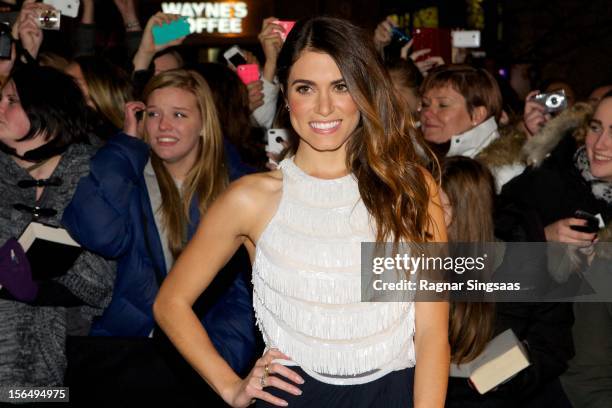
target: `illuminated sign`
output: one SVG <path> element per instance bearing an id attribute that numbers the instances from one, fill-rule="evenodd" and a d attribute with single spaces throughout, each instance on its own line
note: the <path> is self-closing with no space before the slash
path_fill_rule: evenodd
<path id="1" fill-rule="evenodd" d="M 186 17 L 190 25 L 190 29 L 191 33 L 196 33 L 243 34 L 243 21 L 248 15 L 247 2 L 162 2 L 161 6 L 163 13 L 178 14 Z"/>

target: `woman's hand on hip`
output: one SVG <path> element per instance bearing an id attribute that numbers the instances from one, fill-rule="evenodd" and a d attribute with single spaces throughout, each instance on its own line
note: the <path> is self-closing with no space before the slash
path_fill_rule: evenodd
<path id="1" fill-rule="evenodd" d="M 227 398 L 223 398 L 233 407 L 240 408 L 249 406 L 257 399 L 263 400 L 277 406 L 288 406 L 287 402 L 265 391 L 265 387 L 274 387 L 282 390 L 294 395 L 301 395 L 301 390 L 291 383 L 304 384 L 303 378 L 287 367 L 272 361 L 276 359 L 283 359 L 290 360 L 290 358 L 279 351 L 275 349 L 270 349 L 258 360 L 253 368 L 246 378 L 235 384 Z"/>

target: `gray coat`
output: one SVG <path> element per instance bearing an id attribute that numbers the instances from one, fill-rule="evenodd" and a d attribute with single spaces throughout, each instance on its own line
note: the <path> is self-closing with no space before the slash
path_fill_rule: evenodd
<path id="1" fill-rule="evenodd" d="M 66 365 L 65 343 L 68 335 L 86 335 L 93 317 L 100 314 L 110 301 L 116 272 L 114 264 L 85 250 L 66 274 L 56 279 L 74 295 L 83 301 L 84 306 L 68 307 L 35 306 L 10 300 L 0 299 L 0 383 L 4 386 L 53 386 L 62 384 Z M 0 151 L 0 245 L 12 237 L 18 237 L 33 219 L 32 213 L 13 209 L 14 204 L 21 203 L 31 207 L 36 206 L 57 209 L 57 214 L 50 217 L 40 217 L 37 221 L 59 227 L 63 212 L 73 196 L 78 180 L 89 173 L 89 160 L 95 150 L 91 145 L 75 144 L 68 148 L 51 177 L 59 177 L 63 182 L 58 186 L 46 186 L 40 199 L 36 202 L 34 187 L 20 188 L 16 183 L 21 180 L 32 180 L 31 176 L 9 156 Z"/>

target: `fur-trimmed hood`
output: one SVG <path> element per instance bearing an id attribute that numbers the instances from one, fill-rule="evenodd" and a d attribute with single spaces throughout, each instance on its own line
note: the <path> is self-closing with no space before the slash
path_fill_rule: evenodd
<path id="1" fill-rule="evenodd" d="M 590 104 L 584 103 L 576 103 L 573 107 L 562 112 L 557 116 L 549 121 L 539 132 L 528 140 L 524 145 L 522 149 L 522 157 L 526 164 L 537 168 L 565 136 L 569 133 L 581 143 L 583 142 L 583 135 L 578 131 L 593 113 L 593 108 Z"/>
<path id="2" fill-rule="evenodd" d="M 477 159 L 490 168 L 512 165 L 521 162 L 521 150 L 527 139 L 526 135 L 515 126 L 507 126 L 499 129 L 500 137 L 495 140 L 477 155 Z"/>

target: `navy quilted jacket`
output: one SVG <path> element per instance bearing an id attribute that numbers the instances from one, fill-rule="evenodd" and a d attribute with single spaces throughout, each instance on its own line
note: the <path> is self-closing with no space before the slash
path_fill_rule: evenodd
<path id="1" fill-rule="evenodd" d="M 162 247 L 152 211 L 143 173 L 149 158 L 149 147 L 142 141 L 124 134 L 118 134 L 107 142 L 92 159 L 90 174 L 82 178 L 71 203 L 65 210 L 62 222 L 74 238 L 86 248 L 107 258 L 117 259 L 117 276 L 111 303 L 100 318 L 95 320 L 90 334 L 96 336 L 148 336 L 155 325 L 152 306 L 159 289 L 159 285 L 167 273 Z M 250 282 L 250 266 L 247 257 L 236 256 L 220 273 L 198 302 L 196 311 L 216 348 L 236 372 L 244 372 L 252 362 L 255 348 L 255 329 Z M 188 239 L 195 233 L 200 217 L 196 199 L 190 205 L 191 223 L 188 228 Z M 241 172 L 234 167 L 229 174 L 234 177 Z"/>

